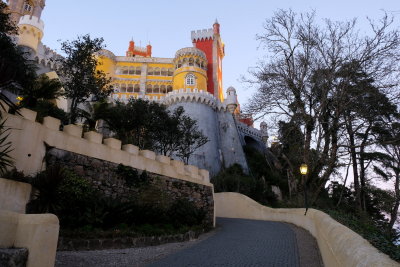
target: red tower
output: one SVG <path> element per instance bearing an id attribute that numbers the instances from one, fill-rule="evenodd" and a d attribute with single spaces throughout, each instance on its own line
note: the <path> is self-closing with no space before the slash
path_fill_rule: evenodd
<path id="1" fill-rule="evenodd" d="M 194 31 L 191 32 L 191 37 L 194 47 L 195 47 L 203 51 L 206 55 L 208 63 L 207 68 L 207 75 L 208 79 L 207 84 L 207 91 L 222 101 L 224 99 L 223 95 L 222 80 L 222 60 L 224 56 L 224 44 L 220 37 L 220 26 L 217 20 L 216 20 L 211 29 L 207 29 Z"/>

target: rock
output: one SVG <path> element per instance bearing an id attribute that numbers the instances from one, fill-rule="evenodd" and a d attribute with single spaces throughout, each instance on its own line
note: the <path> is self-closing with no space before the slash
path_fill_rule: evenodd
<path id="1" fill-rule="evenodd" d="M 1 248 L 0 251 L 0 266 L 5 267 L 25 267 L 26 265 L 27 260 L 28 256 L 28 249 L 24 248 Z"/>

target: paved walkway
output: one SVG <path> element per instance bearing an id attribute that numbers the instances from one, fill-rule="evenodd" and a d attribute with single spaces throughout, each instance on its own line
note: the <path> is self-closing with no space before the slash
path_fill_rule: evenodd
<path id="1" fill-rule="evenodd" d="M 305 230 L 290 224 L 277 222 L 221 218 L 217 218 L 218 229 L 213 234 L 208 234 L 193 242 L 167 244 L 155 247 L 137 248 L 118 250 L 95 251 L 61 252 L 57 253 L 56 267 L 69 266 L 84 266 L 88 267 L 113 266 L 146 266 L 157 267 L 166 266 L 170 267 L 189 266 L 266 266 L 322 267 L 322 265 L 315 239 Z"/>
<path id="2" fill-rule="evenodd" d="M 273 266 L 300 266 L 295 232 L 291 229 L 289 225 L 277 222 L 236 219 L 219 218 L 217 222 L 221 225 L 221 229 L 215 235 L 196 245 L 172 255 L 149 266 L 155 267 L 168 266 Z"/>

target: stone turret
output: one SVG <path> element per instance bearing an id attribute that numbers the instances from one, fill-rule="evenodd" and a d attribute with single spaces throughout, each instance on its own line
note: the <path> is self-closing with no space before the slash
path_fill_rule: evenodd
<path id="1" fill-rule="evenodd" d="M 16 0 L 9 0 L 9 8 L 12 20 L 17 24 L 19 29 L 18 36 L 18 45 L 32 49 L 36 55 L 38 48 L 38 46 L 43 36 L 44 28 L 44 22 L 40 18 L 45 5 L 45 0 L 32 0 L 28 1 Z"/>
<path id="2" fill-rule="evenodd" d="M 227 92 L 227 96 L 224 102 L 226 103 L 227 108 L 229 111 L 229 112 L 233 114 L 236 109 L 238 105 L 237 96 L 235 88 L 231 87 L 229 87 L 226 92 Z"/>

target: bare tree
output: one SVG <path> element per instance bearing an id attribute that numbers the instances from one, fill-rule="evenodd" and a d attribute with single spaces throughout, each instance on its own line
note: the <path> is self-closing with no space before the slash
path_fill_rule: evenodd
<path id="1" fill-rule="evenodd" d="M 264 33 L 256 36 L 270 53 L 269 60 L 262 62 L 255 68 L 250 71 L 252 78 L 246 80 L 258 89 L 246 107 L 246 111 L 275 119 L 297 124 L 304 133 L 304 149 L 302 157 L 304 162 L 310 167 L 310 172 L 303 183 L 313 184 L 314 190 L 313 201 L 317 196 L 338 166 L 338 155 L 346 151 L 341 144 L 346 140 L 343 116 L 350 106 L 354 103 L 355 99 L 349 97 L 347 89 L 351 78 L 338 75 L 345 65 L 356 61 L 362 70 L 374 81 L 374 86 L 387 95 L 399 86 L 399 68 L 400 42 L 398 29 L 391 30 L 393 19 L 385 14 L 379 22 L 370 21 L 371 31 L 370 36 L 361 36 L 356 28 L 356 19 L 345 22 L 336 22 L 326 19 L 320 26 L 317 22 L 315 12 L 297 14 L 291 10 L 278 10 L 271 19 L 267 19 L 264 25 Z"/>

